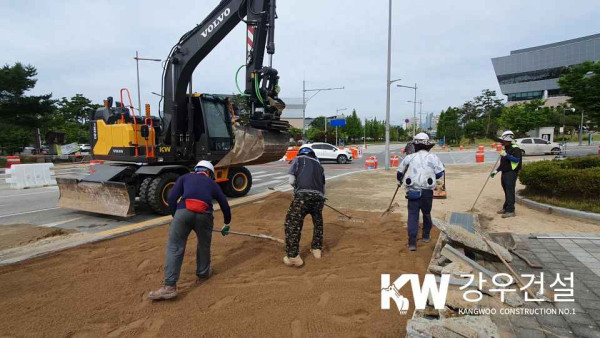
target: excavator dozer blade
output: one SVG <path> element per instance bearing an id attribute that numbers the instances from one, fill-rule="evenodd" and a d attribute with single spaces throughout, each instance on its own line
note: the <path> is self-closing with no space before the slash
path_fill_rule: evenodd
<path id="1" fill-rule="evenodd" d="M 217 168 L 235 166 L 261 164 L 279 160 L 285 155 L 289 142 L 289 133 L 285 132 L 263 130 L 254 128 L 250 126 L 234 126 L 233 128 L 235 139 L 235 144 L 232 150 L 219 161 L 216 166 Z"/>
<path id="2" fill-rule="evenodd" d="M 102 182 L 92 182 L 69 178 L 57 178 L 60 194 L 58 206 L 61 207 L 96 213 L 104 214 L 122 217 L 130 217 L 135 215 L 134 208 L 135 197 L 131 197 L 130 191 L 125 183 L 108 181 Z"/>

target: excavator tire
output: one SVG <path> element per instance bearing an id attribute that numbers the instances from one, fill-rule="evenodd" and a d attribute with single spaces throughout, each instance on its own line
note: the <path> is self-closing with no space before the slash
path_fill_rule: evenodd
<path id="1" fill-rule="evenodd" d="M 148 197 L 149 187 L 154 178 L 155 177 L 145 177 L 140 185 L 138 194 L 140 203 L 143 205 L 147 205 L 148 203 Z"/>
<path id="2" fill-rule="evenodd" d="M 147 202 L 155 213 L 162 215 L 166 215 L 170 214 L 167 198 L 170 191 L 173 186 L 180 175 L 176 173 L 171 172 L 162 174 L 154 178 L 150 183 L 148 189 L 147 197 Z"/>
<path id="3" fill-rule="evenodd" d="M 252 177 L 250 172 L 247 168 L 243 167 L 233 167 L 229 169 L 228 176 L 228 181 L 221 183 L 221 186 L 226 196 L 231 197 L 241 197 L 245 195 L 250 191 L 252 184 Z"/>

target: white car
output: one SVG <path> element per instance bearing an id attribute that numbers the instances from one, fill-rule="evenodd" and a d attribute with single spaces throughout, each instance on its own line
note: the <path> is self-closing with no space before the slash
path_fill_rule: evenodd
<path id="1" fill-rule="evenodd" d="M 539 138 L 522 138 L 518 139 L 515 139 L 520 148 L 523 156 L 528 155 L 561 154 L 561 148 L 559 144 L 554 142 L 547 141 L 543 139 Z"/>
<path id="2" fill-rule="evenodd" d="M 342 164 L 352 161 L 352 152 L 348 149 L 340 149 L 328 143 L 311 143 L 309 144 L 305 144 L 300 148 L 311 148 L 315 153 L 318 159 L 322 161 L 325 160 L 332 160 Z"/>

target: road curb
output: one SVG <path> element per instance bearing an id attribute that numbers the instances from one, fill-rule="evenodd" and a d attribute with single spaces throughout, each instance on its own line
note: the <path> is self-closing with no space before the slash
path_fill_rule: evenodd
<path id="1" fill-rule="evenodd" d="M 172 218 L 171 216 L 162 216 L 150 220 L 128 225 L 113 229 L 91 234 L 83 233 L 72 234 L 59 239 L 52 238 L 43 240 L 24 246 L 4 250 L 0 252 L 0 266 L 10 265 L 16 263 L 25 261 L 33 258 L 45 256 L 88 244 L 92 244 L 128 235 L 134 233 L 154 228 L 168 224 Z M 273 193 L 290 191 L 292 187 L 286 187 L 285 189 L 269 190 L 253 195 L 241 198 L 231 201 L 230 206 L 233 208 L 258 201 Z M 326 180 L 330 180 L 349 175 L 363 172 L 368 170 L 360 170 L 342 174 L 327 178 Z M 213 210 L 220 210 L 219 206 L 215 205 Z"/>
<path id="2" fill-rule="evenodd" d="M 596 223 L 600 224 L 600 214 L 596 213 L 582 211 L 561 207 L 556 206 L 534 201 L 526 198 L 517 193 L 516 196 L 516 201 L 520 204 L 524 205 L 537 210 L 552 214 L 556 214 L 562 216 L 570 218 L 575 218 L 579 220 L 585 220 L 592 221 Z"/>

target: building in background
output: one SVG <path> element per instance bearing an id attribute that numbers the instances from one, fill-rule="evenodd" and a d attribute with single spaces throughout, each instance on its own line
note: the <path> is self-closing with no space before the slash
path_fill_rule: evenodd
<path id="1" fill-rule="evenodd" d="M 600 33 L 589 36 L 533 47 L 511 51 L 509 56 L 492 58 L 492 62 L 502 93 L 508 97 L 507 105 L 509 106 L 518 102 L 533 99 L 547 99 L 545 106 L 558 106 L 569 98 L 561 94 L 558 84 L 558 79 L 565 68 L 588 61 L 600 61 Z"/>
<path id="2" fill-rule="evenodd" d="M 303 103 L 302 98 L 282 98 L 286 105 L 285 109 L 283 111 L 281 118 L 283 120 L 287 120 L 292 127 L 302 129 L 303 111 Z M 310 123 L 308 117 L 306 120 L 306 126 Z"/>
<path id="3" fill-rule="evenodd" d="M 424 123 L 421 126 L 422 129 L 426 131 L 437 130 L 437 125 L 439 121 L 439 115 L 435 115 L 432 111 L 432 113 L 427 113 L 426 116 Z"/>

